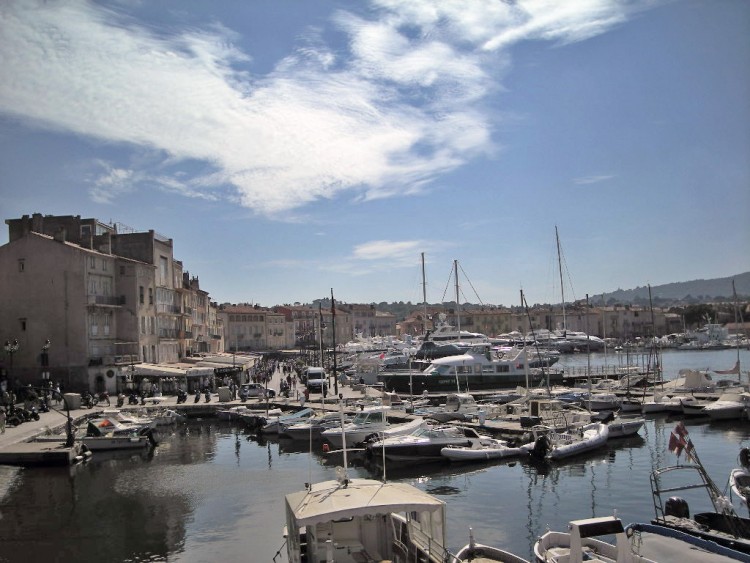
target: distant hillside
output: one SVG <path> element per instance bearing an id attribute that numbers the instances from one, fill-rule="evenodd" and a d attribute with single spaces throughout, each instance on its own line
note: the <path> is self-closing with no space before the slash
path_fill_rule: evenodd
<path id="1" fill-rule="evenodd" d="M 737 296 L 747 298 L 750 294 L 750 271 L 732 277 L 671 283 L 651 287 L 652 300 L 657 301 L 679 301 L 708 302 L 716 300 L 732 299 L 732 281 L 734 280 Z M 603 298 L 605 303 L 615 302 L 620 303 L 629 303 L 647 301 L 649 297 L 648 286 L 625 290 L 619 290 L 609 293 L 604 293 Z M 597 303 L 602 298 L 597 293 Z"/>

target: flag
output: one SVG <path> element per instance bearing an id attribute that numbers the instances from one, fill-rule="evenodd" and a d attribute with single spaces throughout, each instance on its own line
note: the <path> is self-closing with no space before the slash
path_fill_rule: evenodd
<path id="1" fill-rule="evenodd" d="M 690 453 L 693 449 L 693 445 L 687 435 L 687 429 L 681 420 L 674 428 L 669 436 L 669 443 L 667 447 L 672 453 L 679 457 L 683 450 L 687 449 L 689 444 Z M 689 459 L 693 459 L 689 452 L 684 455 Z"/>
<path id="2" fill-rule="evenodd" d="M 729 370 L 714 370 L 714 373 L 721 375 L 725 375 L 738 374 L 740 373 L 740 364 L 739 360 L 738 360 L 733 368 Z"/>

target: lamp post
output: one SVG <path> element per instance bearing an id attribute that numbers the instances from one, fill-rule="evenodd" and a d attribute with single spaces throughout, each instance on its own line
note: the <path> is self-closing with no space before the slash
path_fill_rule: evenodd
<path id="1" fill-rule="evenodd" d="M 9 367 L 8 378 L 11 385 L 15 386 L 12 381 L 13 363 L 13 356 L 19 349 L 19 344 L 16 338 L 11 341 L 6 339 L 4 346 L 4 350 L 9 356 Z"/>
<path id="2" fill-rule="evenodd" d="M 50 387 L 49 377 L 50 375 L 48 370 L 49 362 L 49 349 L 51 344 L 49 339 L 46 340 L 41 349 L 40 361 L 42 369 L 41 375 L 42 379 L 43 394 L 46 398 L 48 390 Z"/>

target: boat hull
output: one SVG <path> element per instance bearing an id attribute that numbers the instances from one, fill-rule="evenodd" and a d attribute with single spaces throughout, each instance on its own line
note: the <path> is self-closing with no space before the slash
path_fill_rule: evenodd
<path id="1" fill-rule="evenodd" d="M 520 386 L 526 386 L 526 375 L 522 373 L 516 374 L 460 374 L 457 379 L 455 375 L 438 375 L 419 373 L 381 372 L 378 376 L 378 381 L 382 383 L 385 389 L 405 393 L 420 394 L 424 391 L 431 392 L 455 392 L 457 388 L 475 390 L 490 390 L 512 388 Z M 563 383 L 563 373 L 558 371 L 549 372 L 549 381 L 551 385 Z M 529 386 L 536 386 L 546 381 L 547 376 L 529 375 Z"/>

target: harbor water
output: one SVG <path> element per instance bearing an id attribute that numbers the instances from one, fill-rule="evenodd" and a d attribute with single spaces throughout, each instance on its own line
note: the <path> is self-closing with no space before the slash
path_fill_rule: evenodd
<path id="1" fill-rule="evenodd" d="M 256 562 L 287 561 L 283 547 L 284 494 L 304 488 L 305 483 L 335 478 L 335 468 L 342 463 L 341 456 L 326 456 L 318 445 L 255 436 L 236 424 L 206 418 L 159 431 L 160 445 L 148 454 L 98 453 L 88 462 L 69 468 L 16 468 L 0 466 L 0 562 L 59 561 L 93 561 Z M 534 540 L 548 529 L 564 530 L 571 519 L 617 514 L 626 522 L 651 520 L 654 514 L 649 478 L 652 469 L 673 464 L 677 458 L 666 448 L 677 419 L 651 415 L 638 436 L 609 442 L 604 449 L 561 463 L 535 465 L 525 461 L 472 464 L 439 464 L 386 468 L 386 479 L 407 482 L 447 502 L 448 547 L 455 551 L 467 542 L 470 527 L 479 542 L 494 545 L 530 559 Z M 703 419 L 684 420 L 704 467 L 722 490 L 742 446 L 750 445 L 750 424 L 746 420 L 718 424 Z M 680 368 L 722 370 L 734 367 L 736 350 L 704 352 L 666 352 L 662 360 L 667 378 L 675 375 Z M 380 477 L 353 459 L 348 471 L 351 477 Z M 587 365 L 585 355 L 561 359 L 562 365 Z M 709 509 L 708 498 L 697 497 L 691 511 Z M 750 365 L 750 353 L 742 351 L 743 370 Z M 604 362 L 600 354 L 592 362 Z"/>

